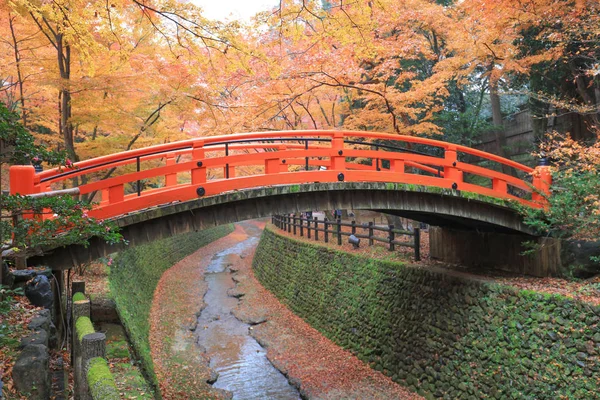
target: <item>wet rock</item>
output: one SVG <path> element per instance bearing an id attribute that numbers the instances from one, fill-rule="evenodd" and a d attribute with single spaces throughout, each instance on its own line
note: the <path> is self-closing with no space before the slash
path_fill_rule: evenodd
<path id="1" fill-rule="evenodd" d="M 43 307 L 47 309 L 51 309 L 53 302 L 53 295 L 49 279 L 45 275 L 37 276 L 28 282 L 25 287 L 25 295 L 33 305 Z"/>
<path id="2" fill-rule="evenodd" d="M 219 375 L 216 371 L 212 370 L 210 370 L 210 376 L 206 381 L 207 383 L 212 385 L 213 384 L 216 382 L 219 376 Z"/>
<path id="3" fill-rule="evenodd" d="M 254 315 L 256 316 L 251 316 L 242 321 L 250 325 L 256 325 L 261 324 L 267 321 L 268 320 L 266 316 L 262 315 Z"/>
<path id="4" fill-rule="evenodd" d="M 39 315 L 31 319 L 30 323 L 28 325 L 28 329 L 36 331 L 41 330 L 50 331 L 50 326 L 51 322 L 49 316 L 45 316 Z"/>
<path id="5" fill-rule="evenodd" d="M 43 345 L 48 347 L 49 335 L 47 331 L 43 330 L 38 330 L 27 336 L 21 338 L 20 344 L 20 348 L 24 348 L 30 345 Z"/>
<path id="6" fill-rule="evenodd" d="M 198 325 L 198 324 L 197 320 L 195 320 L 189 325 L 188 329 L 191 331 L 195 331 Z"/>
<path id="7" fill-rule="evenodd" d="M 49 363 L 48 347 L 38 344 L 26 346 L 19 356 L 13 368 L 12 375 L 14 384 L 16 389 L 23 394 L 27 393 L 30 400 L 45 400 L 49 398 L 50 394 Z"/>
<path id="8" fill-rule="evenodd" d="M 12 287 L 14 283 L 14 276 L 12 275 L 8 266 L 5 262 L 2 262 L 2 269 L 0 272 L 2 275 L 2 279 L 3 285 L 5 285 L 9 287 Z"/>
<path id="9" fill-rule="evenodd" d="M 26 282 L 35 277 L 36 275 L 35 271 L 32 269 L 29 269 L 25 270 L 14 270 L 10 273 L 13 277 L 15 283 Z"/>
<path id="10" fill-rule="evenodd" d="M 588 354 L 584 352 L 578 352 L 577 354 L 576 352 L 576 357 L 579 361 L 580 360 L 584 361 L 588 359 Z"/>
<path id="11" fill-rule="evenodd" d="M 237 273 L 239 270 L 240 269 L 232 264 L 231 264 L 227 266 L 229 267 L 228 268 L 229 272 L 233 273 Z"/>
<path id="12" fill-rule="evenodd" d="M 230 297 L 238 298 L 238 299 L 244 296 L 245 294 L 244 292 L 237 288 L 231 288 L 233 289 L 229 289 L 227 293 Z"/>

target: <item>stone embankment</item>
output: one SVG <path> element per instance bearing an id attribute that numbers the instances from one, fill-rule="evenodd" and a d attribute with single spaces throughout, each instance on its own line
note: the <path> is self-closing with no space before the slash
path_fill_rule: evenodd
<path id="1" fill-rule="evenodd" d="M 600 306 L 561 296 L 520 289 L 446 271 L 408 266 L 401 263 L 372 259 L 288 238 L 267 227 L 254 257 L 254 271 L 259 281 L 296 314 L 333 341 L 397 382 L 429 398 L 553 398 L 586 399 L 600 398 L 596 389 L 600 386 Z"/>

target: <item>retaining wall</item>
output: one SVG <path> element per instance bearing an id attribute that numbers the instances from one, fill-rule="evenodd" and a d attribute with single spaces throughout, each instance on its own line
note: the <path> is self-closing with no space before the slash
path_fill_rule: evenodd
<path id="1" fill-rule="evenodd" d="M 268 227 L 264 232 L 254 258 L 253 265 L 257 278 L 294 312 L 335 342 L 355 353 L 358 357 L 396 381 L 429 398 L 466 399 L 494 398 L 535 399 L 600 399 L 597 389 L 600 385 L 599 353 L 600 349 L 600 308 L 559 296 L 542 294 L 435 271 L 406 266 L 399 263 L 371 259 L 281 236 Z"/>

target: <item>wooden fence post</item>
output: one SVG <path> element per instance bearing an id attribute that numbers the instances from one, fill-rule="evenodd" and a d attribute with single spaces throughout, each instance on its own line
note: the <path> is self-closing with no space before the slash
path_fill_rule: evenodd
<path id="1" fill-rule="evenodd" d="M 338 245 L 342 245 L 341 225 L 341 216 L 337 216 L 336 220 L 337 228 L 337 239 Z"/>
<path id="2" fill-rule="evenodd" d="M 395 250 L 395 246 L 394 242 L 395 238 L 394 226 L 395 225 L 391 224 L 389 226 L 389 237 L 388 235 L 389 243 L 389 249 L 390 251 L 394 251 Z"/>
<path id="3" fill-rule="evenodd" d="M 328 243 L 329 238 L 328 225 L 328 220 L 325 216 L 324 221 L 324 242 L 327 243 Z"/>
<path id="4" fill-rule="evenodd" d="M 357 221 L 353 220 L 351 222 L 352 227 L 351 225 L 351 231 L 352 235 L 355 235 L 356 233 L 356 222 Z"/>
<path id="5" fill-rule="evenodd" d="M 72 340 L 73 338 L 72 346 L 72 355 L 73 361 L 78 354 L 79 348 L 75 324 L 79 317 L 90 317 L 90 312 L 91 308 L 89 299 L 73 302 L 72 307 Z"/>
<path id="6" fill-rule="evenodd" d="M 420 228 L 414 228 L 414 243 L 415 257 L 415 261 L 419 261 L 421 260 L 420 253 Z"/>
<path id="7" fill-rule="evenodd" d="M 85 294 L 85 281 L 73 281 L 71 284 L 71 295 L 73 295 L 78 292 Z"/>
<path id="8" fill-rule="evenodd" d="M 311 221 L 309 217 L 307 216 L 306 220 L 307 224 L 307 238 L 310 239 L 311 239 Z"/>
<path id="9" fill-rule="evenodd" d="M 293 235 L 295 236 L 297 233 L 297 228 L 296 223 L 297 219 L 297 215 L 298 214 L 294 213 L 292 219 L 293 217 Z"/>
<path id="10" fill-rule="evenodd" d="M 315 230 L 315 234 L 314 237 L 315 241 L 317 241 L 319 240 L 318 223 L 318 218 L 316 217 L 314 217 Z"/>
<path id="11" fill-rule="evenodd" d="M 291 233 L 291 222 L 292 218 L 288 213 L 287 218 L 287 232 L 290 233 Z"/>
<path id="12" fill-rule="evenodd" d="M 76 393 L 83 393 L 80 389 L 83 385 L 82 380 L 86 380 L 84 375 L 82 379 L 82 372 L 84 365 L 82 362 L 82 351 L 76 327 L 76 321 L 81 317 L 90 317 L 90 302 L 88 298 L 84 300 L 76 301 L 72 302 L 72 312 L 71 335 L 72 342 L 71 347 L 71 360 L 73 368 L 75 382 L 74 383 Z M 80 395 L 75 397 L 79 399 Z"/>
<path id="13" fill-rule="evenodd" d="M 373 222 L 369 222 L 368 225 L 368 226 L 369 246 L 373 246 L 374 242 L 373 237 L 374 232 L 373 231 L 373 227 L 374 223 Z"/>
<path id="14" fill-rule="evenodd" d="M 301 215 L 299 220 L 300 224 L 300 237 L 303 237 L 304 235 L 304 221 L 302 215 Z"/>
<path id="15" fill-rule="evenodd" d="M 104 333 L 98 332 L 92 333 L 83 336 L 81 342 L 81 360 L 82 378 L 80 384 L 81 392 L 80 400 L 87 400 L 91 398 L 87 377 L 89 362 L 92 358 L 98 357 L 105 358 L 106 354 L 106 337 Z"/>

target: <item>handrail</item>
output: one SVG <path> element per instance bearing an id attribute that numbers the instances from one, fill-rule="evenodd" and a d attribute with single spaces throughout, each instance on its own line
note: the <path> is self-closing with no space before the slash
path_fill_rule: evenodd
<path id="1" fill-rule="evenodd" d="M 256 132 L 222 136 L 203 137 L 127 151 L 78 162 L 72 169 L 56 168 L 35 174 L 33 166 L 11 166 L 11 193 L 29 194 L 44 193 L 52 190 L 52 185 L 69 186 L 68 180 L 85 175 L 87 183 L 79 186 L 80 195 L 101 191 L 101 202 L 89 213 L 99 218 L 106 218 L 173 201 L 186 201 L 199 196 L 212 195 L 226 191 L 261 186 L 313 182 L 360 181 L 405 183 L 466 191 L 519 202 L 530 207 L 545 207 L 551 179 L 548 167 L 531 168 L 511 160 L 478 150 L 433 139 L 373 132 L 324 130 Z M 532 175 L 530 183 L 525 179 L 461 160 L 461 153 Z M 147 189 L 141 188 L 143 180 L 158 177 L 164 180 L 162 187 Z M 480 185 L 465 179 L 465 173 L 489 179 L 491 185 Z M 439 149 L 429 153 L 408 148 L 402 144 L 416 144 Z M 126 167 L 114 176 L 99 181 L 94 174 L 101 172 L 108 177 L 118 167 Z M 124 189 L 127 184 L 135 185 L 137 193 L 127 194 Z"/>

